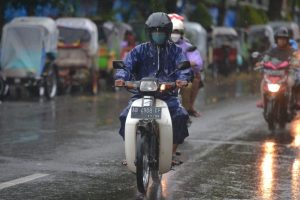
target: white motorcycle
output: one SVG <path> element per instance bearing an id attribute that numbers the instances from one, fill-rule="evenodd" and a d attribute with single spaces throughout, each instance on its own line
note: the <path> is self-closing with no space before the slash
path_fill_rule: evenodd
<path id="1" fill-rule="evenodd" d="M 157 95 L 166 92 L 176 89 L 176 85 L 175 82 L 161 82 L 155 77 L 146 77 L 138 81 L 126 81 L 124 87 L 132 92 L 134 91 L 139 93 L 142 97 L 134 101 L 131 106 L 126 119 L 125 130 L 125 153 L 128 169 L 136 174 L 137 185 L 139 192 L 146 194 L 150 177 L 154 180 L 160 180 L 161 175 L 168 172 L 171 168 L 172 160 L 173 132 L 171 116 L 167 104 L 162 100 L 157 98 Z M 170 76 L 180 70 L 186 69 L 190 67 L 189 62 L 182 62 Z M 127 70 L 122 61 L 114 61 L 113 63 L 114 69 L 122 69 Z"/>

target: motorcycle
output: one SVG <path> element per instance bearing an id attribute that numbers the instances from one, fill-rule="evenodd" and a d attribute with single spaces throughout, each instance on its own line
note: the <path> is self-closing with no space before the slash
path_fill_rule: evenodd
<path id="1" fill-rule="evenodd" d="M 150 178 L 155 181 L 160 181 L 161 175 L 168 172 L 171 168 L 172 160 L 173 132 L 172 127 L 172 121 L 168 107 L 165 101 L 157 98 L 158 95 L 171 91 L 176 90 L 176 82 L 160 82 L 156 76 L 152 77 L 147 77 L 143 78 L 139 81 L 126 81 L 122 87 L 125 87 L 129 92 L 141 94 L 141 98 L 134 101 L 131 106 L 126 119 L 125 130 L 125 153 L 128 169 L 136 174 L 136 178 L 138 191 L 144 194 L 146 194 Z M 189 62 L 183 62 L 177 67 L 175 71 L 169 74 L 169 77 L 178 71 L 189 68 L 190 66 Z M 123 62 L 124 61 L 113 61 L 113 65 L 114 69 L 122 69 L 127 70 Z"/>
<path id="2" fill-rule="evenodd" d="M 293 69 L 290 62 L 286 60 L 282 61 L 273 57 L 271 57 L 265 61 L 262 61 L 262 65 L 257 67 L 256 70 L 263 69 L 263 110 L 264 108 L 263 114 L 265 119 L 268 124 L 268 127 L 271 132 L 275 131 L 277 127 L 284 129 L 287 123 L 291 121 L 294 117 L 296 113 L 293 106 L 296 100 L 293 90 L 289 92 L 288 83 L 288 77 L 289 71 Z M 253 56 L 256 57 L 256 55 Z"/>

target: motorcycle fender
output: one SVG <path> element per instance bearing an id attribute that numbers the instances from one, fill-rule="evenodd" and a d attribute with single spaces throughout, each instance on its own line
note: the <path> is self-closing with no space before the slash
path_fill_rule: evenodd
<path id="1" fill-rule="evenodd" d="M 172 122 L 169 110 L 167 105 L 164 101 L 157 99 L 156 102 L 156 107 L 162 107 L 162 115 L 161 119 L 156 120 L 159 126 L 159 135 L 160 139 L 159 144 L 160 144 L 159 149 L 159 170 L 161 174 L 168 172 L 171 168 L 172 159 L 173 139 L 173 135 Z"/>
<path id="2" fill-rule="evenodd" d="M 156 99 L 156 107 L 162 107 L 161 119 L 156 120 L 159 127 L 159 156 L 159 172 L 162 174 L 167 172 L 170 170 L 172 161 L 173 134 L 171 117 L 169 111 L 167 104 L 163 100 Z M 136 171 L 135 161 L 136 157 L 136 130 L 139 119 L 131 119 L 131 107 L 126 119 L 125 128 L 125 153 L 127 164 L 128 169 L 135 173 Z M 136 99 L 132 104 L 132 106 L 142 106 L 142 99 Z"/>

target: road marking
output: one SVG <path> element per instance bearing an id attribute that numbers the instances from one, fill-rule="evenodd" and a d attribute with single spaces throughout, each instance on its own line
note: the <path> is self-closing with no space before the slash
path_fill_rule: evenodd
<path id="1" fill-rule="evenodd" d="M 44 177 L 49 175 L 50 174 L 46 174 L 36 173 L 37 174 L 33 174 L 25 177 L 20 178 L 5 182 L 1 183 L 0 184 L 0 190 L 1 190 L 5 188 L 13 186 L 24 183 L 40 178 Z"/>
<path id="2" fill-rule="evenodd" d="M 239 121 L 239 122 L 248 120 L 249 119 L 254 118 L 258 116 L 258 113 L 256 112 L 252 112 L 248 113 L 242 113 L 237 115 L 230 118 L 228 119 L 231 121 Z"/>
<path id="3" fill-rule="evenodd" d="M 192 139 L 188 141 L 191 142 L 200 143 L 213 144 L 230 145 L 241 145 L 252 146 L 256 146 L 261 144 L 261 142 L 257 141 L 248 142 L 240 141 L 229 141 L 213 140 L 196 139 Z"/>

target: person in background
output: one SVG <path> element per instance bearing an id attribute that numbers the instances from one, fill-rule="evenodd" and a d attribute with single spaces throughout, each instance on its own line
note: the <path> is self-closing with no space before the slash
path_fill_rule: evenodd
<path id="1" fill-rule="evenodd" d="M 173 28 L 171 36 L 171 40 L 178 46 L 183 50 L 183 52 L 187 57 L 190 62 L 192 68 L 194 73 L 194 78 L 192 82 L 186 87 L 181 89 L 182 103 L 184 107 L 188 112 L 190 116 L 196 117 L 200 117 L 201 115 L 196 109 L 194 104 L 198 94 L 199 90 L 200 89 L 202 85 L 200 71 L 202 70 L 203 64 L 203 60 L 199 52 L 196 47 L 191 44 L 188 40 L 184 38 L 184 21 L 183 23 L 184 18 L 181 16 L 177 14 L 169 14 L 168 16 L 170 17 L 173 25 Z"/>
<path id="2" fill-rule="evenodd" d="M 122 42 L 121 59 L 124 60 L 130 50 L 132 50 L 136 45 L 136 39 L 134 34 L 130 31 L 126 31 L 124 38 L 124 40 Z"/>
<path id="3" fill-rule="evenodd" d="M 263 61 L 268 61 L 268 59 L 274 57 L 282 61 L 286 61 L 292 59 L 290 58 L 295 58 L 295 50 L 292 47 L 289 41 L 290 41 L 290 36 L 287 28 L 285 27 L 280 27 L 276 33 L 275 33 L 274 37 L 276 45 L 275 47 L 266 52 L 263 58 Z M 288 82 L 288 87 L 290 91 L 290 95 L 292 90 L 292 89 L 295 84 L 295 75 L 296 74 L 291 71 L 288 77 L 287 84 Z M 264 79 L 263 81 L 262 79 L 260 88 L 261 94 L 261 99 L 257 101 L 256 105 L 258 106 L 256 107 L 264 107 L 263 95 L 263 91 Z M 257 67 L 261 65 L 262 65 L 262 61 L 255 64 Z M 291 112 L 290 108 L 292 107 L 292 105 L 288 105 L 290 106 L 289 110 L 287 111 Z M 291 60 L 295 63 L 295 59 Z M 290 96 L 289 97 L 289 101 L 291 101 Z"/>

